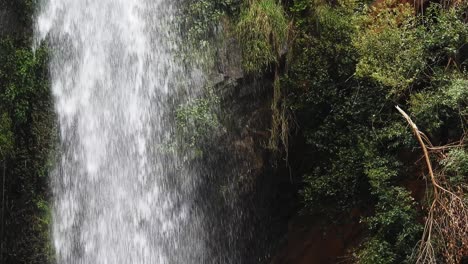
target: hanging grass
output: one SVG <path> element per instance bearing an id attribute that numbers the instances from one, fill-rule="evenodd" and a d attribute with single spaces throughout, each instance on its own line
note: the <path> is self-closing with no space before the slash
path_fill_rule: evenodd
<path id="1" fill-rule="evenodd" d="M 258 0 L 251 2 L 249 6 L 242 11 L 237 27 L 238 38 L 241 44 L 243 55 L 243 65 L 245 70 L 250 73 L 260 73 L 266 70 L 273 64 L 277 64 L 279 60 L 281 47 L 286 43 L 288 28 L 288 21 L 283 8 L 276 0 Z"/>

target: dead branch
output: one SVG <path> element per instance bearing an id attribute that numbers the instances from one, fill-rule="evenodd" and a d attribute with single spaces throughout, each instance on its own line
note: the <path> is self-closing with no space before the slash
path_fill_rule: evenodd
<path id="1" fill-rule="evenodd" d="M 468 254 L 468 212 L 466 202 L 463 198 L 466 190 L 463 186 L 453 186 L 447 181 L 443 170 L 435 174 L 432 164 L 429 151 L 436 152 L 442 157 L 446 156 L 441 152 L 455 146 L 451 145 L 438 147 L 434 147 L 427 136 L 419 130 L 417 126 L 406 113 L 397 105 L 397 109 L 409 124 L 423 151 L 430 178 L 432 185 L 433 195 L 431 204 L 429 208 L 422 238 L 418 244 L 415 256 L 416 262 L 418 264 L 436 263 L 439 256 L 443 258 L 446 263 L 454 264 L 459 263 L 462 257 Z M 457 145 L 461 148 L 463 140 Z"/>

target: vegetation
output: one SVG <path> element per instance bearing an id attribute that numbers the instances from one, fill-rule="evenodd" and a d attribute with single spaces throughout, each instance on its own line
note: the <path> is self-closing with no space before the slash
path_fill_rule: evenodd
<path id="1" fill-rule="evenodd" d="M 272 79 L 270 149 L 276 151 L 281 143 L 286 152 L 301 151 L 301 168 L 290 168 L 300 175 L 303 213 L 325 216 L 328 223 L 354 210 L 360 212 L 361 221 L 366 227 L 361 240 L 349 253 L 355 263 L 458 263 L 468 254 L 467 227 L 468 158 L 467 135 L 468 107 L 468 28 L 466 24 L 466 4 L 456 1 L 433 1 L 419 8 L 395 0 L 383 1 L 378 6 L 364 0 L 299 0 L 287 1 L 265 0 L 187 0 L 183 6 L 182 24 L 186 39 L 200 50 L 216 51 L 219 38 L 235 37 L 239 43 L 246 80 L 262 77 Z M 7 5 L 18 14 L 22 34 L 2 36 L 0 43 L 0 157 L 2 168 L 2 213 L 1 260 L 5 263 L 45 263 L 51 260 L 52 247 L 49 242 L 50 208 L 48 203 L 47 180 L 55 132 L 46 66 L 48 58 L 47 49 L 41 46 L 34 53 L 30 47 L 31 15 L 35 2 L 23 0 Z M 179 142 L 195 157 L 203 156 L 213 142 L 213 135 L 224 135 L 219 109 L 221 98 L 210 90 L 206 95 L 179 107 L 175 114 Z M 428 183 L 424 198 L 418 197 L 407 182 Z M 290 144 L 289 137 L 295 137 L 296 144 Z"/>
<path id="2" fill-rule="evenodd" d="M 450 183 L 450 189 L 461 199 L 457 206 L 466 207 L 466 173 L 463 163 L 466 151 L 465 143 L 467 115 L 466 61 L 467 28 L 463 19 L 464 5 L 428 3 L 423 13 L 408 4 L 401 4 L 397 1 L 384 1 L 379 5 L 370 7 L 368 1 L 323 1 L 299 0 L 282 2 L 257 0 L 244 2 L 238 17 L 231 18 L 237 23 L 237 37 L 242 49 L 244 71 L 255 76 L 273 74 L 272 139 L 281 132 L 286 149 L 293 147 L 288 144 L 289 131 L 288 111 L 293 111 L 301 136 L 307 145 L 302 164 L 307 164 L 307 168 L 302 168 L 304 183 L 302 194 L 306 212 L 330 216 L 330 220 L 345 212 L 358 208 L 362 213 L 362 220 L 368 227 L 365 238 L 352 254 L 357 263 L 403 263 L 441 261 L 456 263 L 467 251 L 467 246 L 463 239 L 439 229 L 430 239 L 421 221 L 426 215 L 435 221 L 444 220 L 454 229 L 453 223 L 466 221 L 463 214 L 457 216 L 447 211 L 439 212 L 439 219 L 428 204 L 434 200 L 433 191 L 428 188 L 426 198 L 417 200 L 404 184 L 409 181 L 422 181 L 421 176 L 430 179 L 425 163 L 416 162 L 422 155 L 418 141 L 399 112 L 395 108 L 396 104 L 408 110 L 415 121 L 427 134 L 426 139 L 441 145 L 452 144 L 457 146 L 436 148 L 439 155 L 434 169 L 440 182 Z M 421 246 L 430 240 L 434 250 L 429 259 L 421 260 Z M 438 203 L 451 207 L 450 197 Z M 449 250 L 439 241 L 453 241 Z M 458 235 L 463 235 L 465 229 L 458 229 Z M 417 210 L 423 205 L 424 211 Z"/>
<path id="3" fill-rule="evenodd" d="M 276 0 L 261 0 L 253 2 L 241 12 L 237 27 L 238 33 L 238 37 L 241 41 L 243 55 L 244 69 L 248 72 L 254 73 L 263 72 L 269 69 L 274 65 L 278 65 L 281 55 L 281 51 L 284 47 L 286 43 L 288 30 L 288 22 L 282 6 Z"/>
<path id="4" fill-rule="evenodd" d="M 219 111 L 217 109 L 220 103 L 220 98 L 211 91 L 208 88 L 205 96 L 194 100 L 178 107 L 176 111 L 177 139 L 176 143 L 181 151 L 189 154 L 193 157 L 200 157 L 210 146 L 214 138 L 221 135 L 223 130 L 218 116 Z"/>
<path id="5" fill-rule="evenodd" d="M 272 0 L 259 0 L 257 1 L 248 1 L 245 5 L 238 20 L 237 29 L 238 39 L 241 45 L 243 60 L 243 68 L 248 73 L 256 75 L 270 71 L 274 72 L 272 110 L 272 118 L 271 133 L 269 145 L 270 149 L 277 151 L 281 142 L 287 154 L 288 146 L 289 121 L 286 103 L 283 101 L 285 90 L 281 85 L 280 79 L 281 69 L 281 61 L 287 47 L 289 32 L 289 23 L 283 7 L 278 1 Z"/>
<path id="6" fill-rule="evenodd" d="M 31 47 L 31 23 L 34 1 L 14 1 L 5 4 L 5 11 L 14 13 L 18 20 L 15 26 L 11 31 L 0 37 L 0 157 L 2 183 L 1 240 L 0 263 L 50 263 L 52 256 L 52 248 L 49 236 L 50 226 L 50 219 L 48 183 L 48 172 L 50 168 L 51 154 L 55 137 L 54 120 L 52 102 L 49 89 L 47 64 L 48 58 L 47 49 L 41 45 L 34 53 Z"/>
<path id="7" fill-rule="evenodd" d="M 445 7 L 435 4 L 429 6 L 424 14 L 415 14 L 413 6 L 388 1 L 388 6 L 377 8 L 366 8 L 364 4 L 354 1 L 342 1 L 337 5 L 307 1 L 296 1 L 291 9 L 296 22 L 297 37 L 294 48 L 295 52 L 289 72 L 283 79 L 295 89 L 293 102 L 312 154 L 308 159 L 311 166 L 306 174 L 303 195 L 306 207 L 312 212 L 321 212 L 334 216 L 343 209 L 366 208 L 369 200 L 374 202 L 373 213 L 363 219 L 368 226 L 369 234 L 355 254 L 357 263 L 410 263 L 418 260 L 413 253 L 419 240 L 423 237 L 417 203 L 427 204 L 423 201 L 415 201 L 403 184 L 404 180 L 419 179 L 414 171 L 424 171 L 424 164 L 413 165 L 403 153 L 411 153 L 415 161 L 422 155 L 398 112 L 394 108 L 395 104 L 411 110 L 418 124 L 428 132 L 428 138 L 444 144 L 457 142 L 466 136 L 466 100 L 462 99 L 467 90 L 463 84 L 467 78 L 464 67 L 465 55 L 462 48 L 468 41 L 460 7 Z M 456 263 L 461 258 L 447 259 L 445 246 L 432 244 L 434 248 L 433 261 L 445 259 L 445 263 Z M 466 254 L 467 246 L 460 243 L 447 255 Z M 447 241 L 454 235 L 438 233 L 434 239 Z M 465 189 L 466 181 L 460 180 L 456 188 Z M 467 148 L 461 142 L 455 153 Z M 446 170 L 447 161 L 442 163 L 438 170 Z M 454 222 L 458 218 L 451 218 L 448 222 Z M 428 189 L 429 201 L 432 191 Z M 419 260 L 421 264 L 431 262 Z"/>
<path id="8" fill-rule="evenodd" d="M 188 0 L 184 2 L 181 16 L 183 32 L 187 40 L 200 50 L 210 45 L 212 40 L 217 37 L 219 30 L 222 26 L 222 18 L 236 15 L 239 12 L 240 0 L 223 0 L 219 1 L 211 0 Z"/>

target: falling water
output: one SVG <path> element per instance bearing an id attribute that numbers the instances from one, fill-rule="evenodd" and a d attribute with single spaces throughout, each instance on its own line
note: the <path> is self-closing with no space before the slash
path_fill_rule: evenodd
<path id="1" fill-rule="evenodd" d="M 193 74 L 187 74 L 175 59 L 177 36 L 173 21 L 176 1 L 168 0 L 48 0 L 43 3 L 37 21 L 36 35 L 38 40 L 47 40 L 51 50 L 50 72 L 56 109 L 59 120 L 61 145 L 59 161 L 52 176 L 52 184 L 54 197 L 53 234 L 57 263 L 86 263 L 95 264 L 136 263 L 208 263 L 202 216 L 190 198 L 197 186 L 197 178 L 182 166 L 178 156 L 164 147 L 173 132 L 169 116 L 170 97 L 178 89 L 195 89 Z"/>

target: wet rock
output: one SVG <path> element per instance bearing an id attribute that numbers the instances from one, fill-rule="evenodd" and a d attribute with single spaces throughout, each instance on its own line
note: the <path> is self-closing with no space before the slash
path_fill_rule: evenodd
<path id="1" fill-rule="evenodd" d="M 11 3 L 7 3 L 7 0 L 0 0 L 0 38 L 3 38 L 7 36 L 18 36 L 23 34 L 25 30 L 15 9 Z"/>

